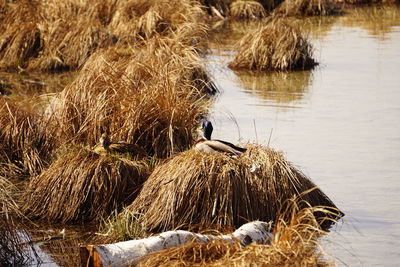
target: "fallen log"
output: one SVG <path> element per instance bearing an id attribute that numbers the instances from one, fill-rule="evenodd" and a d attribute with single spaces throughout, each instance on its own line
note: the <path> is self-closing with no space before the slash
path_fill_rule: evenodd
<path id="1" fill-rule="evenodd" d="M 267 223 L 259 221 L 255 221 L 243 225 L 231 234 L 225 235 L 204 235 L 181 230 L 169 231 L 162 233 L 158 235 L 138 240 L 133 240 L 111 244 L 97 245 L 80 245 L 81 266 L 93 267 L 114 266 L 120 266 L 128 262 L 131 264 L 137 264 L 147 255 L 154 252 L 166 249 L 171 247 L 178 246 L 191 242 L 207 242 L 218 239 L 230 242 L 239 242 L 244 246 L 248 245 L 253 242 L 261 244 L 269 243 L 273 236 L 271 232 L 271 223 Z"/>

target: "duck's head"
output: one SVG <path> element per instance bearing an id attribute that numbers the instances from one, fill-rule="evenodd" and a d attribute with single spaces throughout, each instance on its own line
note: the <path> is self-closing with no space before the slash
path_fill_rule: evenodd
<path id="1" fill-rule="evenodd" d="M 213 131 L 213 127 L 211 122 L 207 120 L 202 123 L 203 137 L 207 139 L 207 140 L 211 140 L 211 136 Z"/>

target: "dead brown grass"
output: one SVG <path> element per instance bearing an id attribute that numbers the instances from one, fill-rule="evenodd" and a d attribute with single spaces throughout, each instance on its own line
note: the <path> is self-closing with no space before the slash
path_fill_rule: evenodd
<path id="1" fill-rule="evenodd" d="M 209 101 L 205 94 L 216 89 L 208 77 L 197 56 L 196 49 L 179 43 L 175 43 L 175 39 L 155 38 L 144 47 L 128 48 L 124 46 L 101 51 L 93 55 L 83 68 L 76 80 L 61 93 L 58 98 L 54 100 L 48 112 L 57 135 L 61 142 L 81 143 L 92 146 L 97 142 L 102 132 L 108 129 L 111 140 L 122 141 L 138 145 L 150 154 L 165 157 L 175 152 L 187 149 L 194 137 L 194 130 L 197 126 L 197 119 L 207 108 Z"/>
<path id="2" fill-rule="evenodd" d="M 31 178 L 29 185 L 23 198 L 23 209 L 27 217 L 34 219 L 42 219 L 54 222 L 66 222 L 100 220 L 100 219 L 133 200 L 140 189 L 149 172 L 148 165 L 142 161 L 132 161 L 121 157 L 109 155 L 100 155 L 83 148 L 75 148 L 63 152 L 53 164 L 39 175 Z"/>
<path id="3" fill-rule="evenodd" d="M 229 63 L 229 67 L 233 69 L 247 69 L 264 71 L 267 70 L 300 70 L 311 69 L 317 64 L 312 57 L 313 49 L 306 37 L 302 35 L 299 29 L 283 19 L 272 19 L 268 24 L 253 31 L 244 36 L 237 45 L 235 58 Z"/>
<path id="4" fill-rule="evenodd" d="M 263 5 L 256 1 L 249 1 L 239 0 L 233 2 L 230 7 L 230 16 L 236 19 L 256 19 L 263 18 L 267 16 L 267 14 L 263 6 Z"/>
<path id="5" fill-rule="evenodd" d="M 278 212 L 282 208 L 285 201 L 317 186 L 285 159 L 282 153 L 258 145 L 248 145 L 245 153 L 237 159 L 221 154 L 209 154 L 192 151 L 181 153 L 154 170 L 144 185 L 142 190 L 134 202 L 126 208 L 128 217 L 130 212 L 142 214 L 140 220 L 144 222 L 144 229 L 148 231 L 163 231 L 177 228 L 210 229 L 210 228 L 223 229 L 237 227 L 249 221 L 256 220 L 268 221 L 275 220 Z M 298 197 L 313 206 L 325 206 L 333 209 L 337 208 L 320 189 L 316 189 Z M 318 214 L 318 217 L 325 217 L 327 214 Z M 329 224 L 323 226 L 328 229 Z"/>
<path id="6" fill-rule="evenodd" d="M 44 168 L 53 148 L 53 144 L 51 140 L 51 136 L 46 133 L 46 124 L 34 110 L 34 107 L 29 103 L 21 103 L 17 104 L 12 101 L 2 97 L 0 99 L 0 125 L 3 125 L 0 129 L 0 141 L 2 144 L 3 159 L 6 159 L 0 167 L 0 174 L 4 169 L 5 165 L 10 164 L 14 164 L 24 172 L 32 175 L 37 174 Z"/>
<path id="7" fill-rule="evenodd" d="M 7 26 L 3 30 L 0 26 L 0 67 L 7 70 L 18 70 L 22 68 L 43 71 L 59 71 L 76 69 L 82 66 L 90 56 L 98 49 L 114 45 L 118 42 L 128 42 L 132 44 L 158 36 L 169 36 L 184 31 L 190 32 L 191 41 L 199 42 L 203 37 L 203 32 L 206 27 L 205 20 L 205 12 L 197 1 L 189 0 L 179 1 L 153 0 L 149 1 L 141 0 L 120 1 L 114 0 L 97 1 L 93 0 L 83 1 L 76 0 L 58 1 L 53 0 L 35 1 L 22 0 L 11 4 L 6 4 L 0 17 L 4 17 L 4 22 Z"/>
<path id="8" fill-rule="evenodd" d="M 286 0 L 273 12 L 276 14 L 282 14 L 288 16 L 317 16 L 336 15 L 342 13 L 342 6 L 338 5 L 335 1 L 329 0 Z"/>
<path id="9" fill-rule="evenodd" d="M 326 233 L 319 228 L 319 224 L 314 215 L 320 208 L 307 208 L 299 210 L 297 202 L 292 199 L 285 212 L 279 215 L 275 224 L 274 237 L 270 245 L 262 245 L 254 244 L 244 247 L 237 243 L 233 244 L 219 240 L 208 242 L 210 243 L 190 243 L 186 245 L 172 248 L 149 255 L 139 266 L 334 266 L 334 262 L 330 256 L 326 255 L 318 243 L 318 238 Z"/>

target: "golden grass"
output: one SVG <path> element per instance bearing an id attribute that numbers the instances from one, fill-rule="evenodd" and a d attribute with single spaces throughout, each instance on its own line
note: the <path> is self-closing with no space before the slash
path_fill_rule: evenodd
<path id="1" fill-rule="evenodd" d="M 175 152 L 187 149 L 194 139 L 194 130 L 198 125 L 197 119 L 207 108 L 209 101 L 205 95 L 216 88 L 208 77 L 198 58 L 195 48 L 175 43 L 175 39 L 155 38 L 144 47 L 134 48 L 113 48 L 95 53 L 85 65 L 76 80 L 69 86 L 65 88 L 49 108 L 48 112 L 53 126 L 56 130 L 58 138 L 63 142 L 91 145 L 97 143 L 102 131 L 109 131 L 111 140 L 122 141 L 138 145 L 150 154 L 165 157 Z"/>
<path id="2" fill-rule="evenodd" d="M 53 144 L 51 140 L 51 136 L 45 132 L 46 125 L 45 121 L 41 121 L 40 116 L 33 111 L 34 107 L 27 103 L 21 103 L 17 104 L 12 101 L 2 97 L 0 99 L 0 125 L 3 125 L 0 129 L 0 141 L 2 144 L 2 151 L 6 156 L 7 159 L 0 167 L 4 171 L 3 164 L 7 163 L 14 164 L 24 172 L 32 175 L 37 174 L 44 168 L 53 148 Z"/>
<path id="3" fill-rule="evenodd" d="M 237 19 L 256 19 L 263 18 L 267 16 L 267 14 L 263 6 L 259 2 L 255 1 L 251 1 L 237 0 L 232 3 L 230 7 L 230 16 Z"/>
<path id="4" fill-rule="evenodd" d="M 307 39 L 307 37 L 303 36 L 298 28 L 282 19 L 273 19 L 268 24 L 253 31 L 244 36 L 237 45 L 235 58 L 229 63 L 229 67 L 233 69 L 245 69 L 265 71 L 266 70 L 300 70 L 311 69 L 317 64 L 312 56 L 313 50 L 312 46 Z"/>
<path id="5" fill-rule="evenodd" d="M 74 149 L 68 149 L 60 154 L 58 158 L 49 168 L 45 170 L 39 175 L 31 178 L 29 185 L 23 198 L 23 209 L 27 217 L 34 219 L 42 219 L 54 222 L 60 222 L 64 223 L 69 222 L 99 220 L 108 215 L 116 209 L 120 208 L 134 199 L 141 187 L 148 174 L 149 170 L 148 165 L 142 161 L 133 161 L 120 157 L 109 155 L 99 155 L 84 148 L 76 148 Z"/>
<path id="6" fill-rule="evenodd" d="M 61 2 L 53 0 L 33 1 L 22 0 L 12 4 L 6 4 L 0 11 L 0 19 L 4 17 L 3 21 L 7 25 L 3 30 L 0 26 L 0 68 L 10 70 L 18 70 L 22 68 L 43 71 L 60 71 L 76 69 L 82 66 L 91 55 L 100 48 L 112 46 L 118 42 L 128 42 L 132 44 L 158 36 L 169 36 L 184 31 L 188 33 L 191 41 L 199 42 L 204 38 L 205 20 L 205 13 L 199 2 L 192 0 L 176 0 L 172 1 L 160 0 L 132 0 L 128 1 L 114 0 L 97 1 L 93 0 L 84 1 L 74 0 L 69 0 Z"/>
<path id="7" fill-rule="evenodd" d="M 251 244 L 243 248 L 239 243 L 232 244 L 219 240 L 212 241 L 208 243 L 190 243 L 183 246 L 176 247 L 148 255 L 145 260 L 140 263 L 139 266 L 334 266 L 334 262 L 332 258 L 325 254 L 318 243 L 318 238 L 327 233 L 319 228 L 318 222 L 313 214 L 320 208 L 306 208 L 299 210 L 297 202 L 292 199 L 288 205 L 286 210 L 277 217 L 274 230 L 274 237 L 269 245 L 265 245 Z"/>
<path id="8" fill-rule="evenodd" d="M 317 16 L 336 15 L 342 13 L 342 7 L 334 1 L 330 0 L 284 0 L 280 5 L 274 12 L 276 14 L 282 14 L 288 16 Z"/>
<path id="9" fill-rule="evenodd" d="M 305 194 L 300 194 L 317 186 L 285 159 L 282 153 L 257 145 L 248 145 L 247 150 L 241 157 L 234 158 L 221 154 L 207 154 L 190 150 L 177 155 L 166 163 L 156 168 L 145 183 L 141 192 L 132 204 L 126 208 L 125 215 L 129 216 L 129 212 L 143 215 L 139 218 L 143 223 L 144 230 L 154 232 L 170 230 L 177 228 L 204 229 L 228 229 L 239 226 L 249 221 L 256 220 L 268 221 L 275 220 L 279 210 L 283 208 L 283 203 L 294 196 L 306 201 L 312 206 L 325 206 L 336 210 L 336 207 L 322 191 L 318 188 Z M 330 224 L 326 223 L 323 228 L 328 228 Z M 318 217 L 323 217 L 327 214 L 318 214 Z"/>

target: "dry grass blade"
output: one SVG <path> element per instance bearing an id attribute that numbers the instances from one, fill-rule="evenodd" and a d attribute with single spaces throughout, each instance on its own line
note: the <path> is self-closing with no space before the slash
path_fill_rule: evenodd
<path id="1" fill-rule="evenodd" d="M 82 148 L 76 148 L 62 153 L 59 157 L 48 169 L 44 171 L 38 176 L 31 178 L 27 191 L 24 197 L 24 211 L 29 218 L 39 218 L 51 221 L 57 221 L 64 222 L 99 220 L 116 209 L 120 208 L 134 199 L 141 187 L 149 172 L 148 166 L 145 162 L 137 161 L 132 161 L 117 157 L 111 156 L 101 156 L 95 153 Z"/>
<path id="2" fill-rule="evenodd" d="M 237 46 L 237 53 L 233 61 L 229 63 L 229 67 L 233 69 L 244 69 L 259 70 L 263 71 L 268 70 L 300 70 L 311 69 L 317 64 L 312 57 L 313 49 L 307 38 L 303 36 L 298 28 L 281 19 L 274 19 L 264 26 L 244 36 Z"/>
<path id="3" fill-rule="evenodd" d="M 126 209 L 130 211 L 143 214 L 141 220 L 145 222 L 145 231 L 162 231 L 174 229 L 178 227 L 187 228 L 214 228 L 221 229 L 239 226 L 249 221 L 256 220 L 268 221 L 275 220 L 278 212 L 283 206 L 286 200 L 296 196 L 313 206 L 323 206 L 337 208 L 319 188 L 304 194 L 300 194 L 317 186 L 285 159 L 282 153 L 264 147 L 253 145 L 247 145 L 248 150 L 243 155 L 236 159 L 222 154 L 207 154 L 188 151 L 176 156 L 166 163 L 156 168 L 145 183 L 141 192 L 134 202 Z M 317 214 L 324 218 L 327 214 Z M 329 224 L 323 226 L 328 228 Z"/>
<path id="4" fill-rule="evenodd" d="M 230 13 L 231 17 L 238 19 L 256 19 L 263 18 L 267 16 L 267 14 L 263 6 L 259 2 L 255 1 L 248 1 L 238 0 L 240 1 L 235 1 L 231 4 L 230 9 Z"/>

